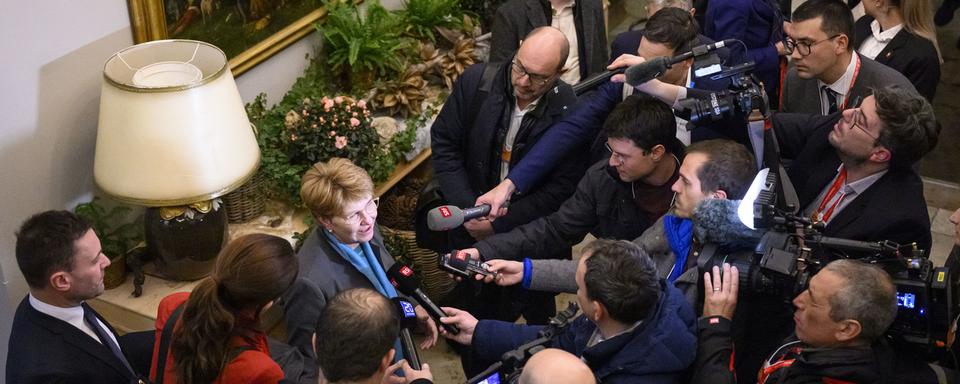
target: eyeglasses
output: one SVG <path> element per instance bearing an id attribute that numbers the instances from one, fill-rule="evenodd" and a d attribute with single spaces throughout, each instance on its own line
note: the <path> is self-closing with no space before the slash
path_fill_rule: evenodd
<path id="1" fill-rule="evenodd" d="M 858 107 L 854 109 L 854 112 L 852 118 L 852 122 L 851 126 L 859 129 L 874 140 L 878 140 L 878 136 L 873 134 L 866 129 L 866 119 L 863 114 L 862 109 Z"/>
<path id="2" fill-rule="evenodd" d="M 553 76 L 552 74 L 547 76 L 538 74 L 533 74 L 528 71 L 522 64 L 519 59 L 520 58 L 515 58 L 512 62 L 512 69 L 519 79 L 527 75 L 531 83 L 541 86 L 546 85 Z"/>
<path id="3" fill-rule="evenodd" d="M 841 34 L 836 34 L 828 38 L 810 43 L 802 41 L 798 42 L 789 36 L 785 38 L 784 43 L 784 47 L 785 53 L 789 55 L 793 53 L 795 48 L 802 56 L 806 56 L 810 55 L 812 47 L 823 42 L 828 41 L 841 36 Z"/>
<path id="4" fill-rule="evenodd" d="M 348 216 L 342 217 L 344 221 L 348 224 L 354 225 L 359 223 L 361 218 L 360 214 L 365 213 L 367 218 L 375 218 L 377 215 L 377 210 L 379 203 L 379 197 L 370 200 L 362 210 L 354 213 Z"/>
<path id="5" fill-rule="evenodd" d="M 610 147 L 609 143 L 604 143 L 605 148 L 611 153 L 611 159 L 613 159 L 617 164 L 617 166 L 622 166 L 625 162 L 625 157 L 622 155 L 616 152 Z"/>

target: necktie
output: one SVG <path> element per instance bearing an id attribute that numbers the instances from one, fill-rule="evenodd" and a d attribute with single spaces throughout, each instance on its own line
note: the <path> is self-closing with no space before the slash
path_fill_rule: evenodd
<path id="1" fill-rule="evenodd" d="M 134 377 L 137 377 L 135 373 L 114 339 L 107 335 L 105 330 L 101 327 L 93 310 L 86 304 L 82 304 L 84 319 L 97 335 L 102 343 L 110 348 L 111 351 L 124 365 Z"/>
<path id="2" fill-rule="evenodd" d="M 828 106 L 828 110 L 827 114 L 832 114 L 838 111 L 837 96 L 837 92 L 825 86 L 823 88 L 827 98 Z"/>

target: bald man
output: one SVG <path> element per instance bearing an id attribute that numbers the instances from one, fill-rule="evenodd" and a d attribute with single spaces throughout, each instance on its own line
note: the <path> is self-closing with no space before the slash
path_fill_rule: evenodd
<path id="1" fill-rule="evenodd" d="M 552 27 L 540 27 L 529 33 L 515 54 L 506 62 L 481 63 L 468 68 L 456 83 L 431 129 L 434 171 L 442 195 L 448 204 L 463 207 L 473 206 L 476 198 L 498 184 L 515 164 L 521 160 L 554 122 L 564 117 L 576 101 L 573 89 L 559 78 L 569 50 L 567 39 L 561 31 Z M 450 241 L 438 250 L 443 252 L 472 247 L 473 243 L 490 235 L 507 231 L 557 210 L 563 201 L 572 194 L 587 165 L 581 150 L 558 164 L 550 177 L 520 197 L 513 199 L 506 215 L 494 221 L 472 220 L 450 233 Z M 552 294 L 524 293 L 515 288 L 481 287 L 468 281 L 461 286 L 453 297 L 462 299 L 450 304 L 465 307 L 480 318 L 514 321 L 522 314 L 531 324 L 545 324 L 556 311 Z M 555 256 L 569 258 L 571 253 L 567 250 Z"/>
<path id="2" fill-rule="evenodd" d="M 519 384 L 595 384 L 596 380 L 591 370 L 581 359 L 570 353 L 560 349 L 550 348 L 536 353 L 527 362 L 519 379 Z"/>

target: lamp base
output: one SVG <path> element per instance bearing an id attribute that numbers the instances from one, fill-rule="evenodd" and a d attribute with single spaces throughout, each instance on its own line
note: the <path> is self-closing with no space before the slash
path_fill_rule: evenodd
<path id="1" fill-rule="evenodd" d="M 217 202 L 206 202 L 206 212 L 193 208 L 197 204 L 186 207 L 176 207 L 172 210 L 182 213 L 174 217 L 170 215 L 171 208 L 147 208 L 144 219 L 145 227 L 145 237 L 148 258 L 152 258 L 156 266 L 156 273 L 166 279 L 183 281 L 195 280 L 205 277 L 210 273 L 217 256 L 227 237 L 227 219 L 226 210 Z"/>

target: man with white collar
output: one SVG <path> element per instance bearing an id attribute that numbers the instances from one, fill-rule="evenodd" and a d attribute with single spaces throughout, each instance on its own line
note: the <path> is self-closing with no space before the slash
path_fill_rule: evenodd
<path id="1" fill-rule="evenodd" d="M 48 211 L 33 216 L 24 223 L 17 234 L 16 255 L 18 265 L 30 288 L 29 296 L 22 300 L 16 311 L 10 337 L 6 377 L 7 383 L 135 383 L 140 381 L 121 349 L 114 329 L 84 301 L 100 296 L 104 289 L 103 280 L 105 268 L 110 265 L 109 259 L 102 253 L 100 241 L 88 223 L 69 211 Z"/>
<path id="2" fill-rule="evenodd" d="M 794 11 L 785 47 L 793 61 L 794 67 L 790 69 L 784 81 L 781 94 L 781 111 L 825 115 L 856 107 L 858 103 L 870 95 L 871 88 L 887 85 L 899 85 L 913 90 L 913 85 L 899 72 L 858 54 L 853 49 L 853 19 L 850 11 L 844 3 L 833 0 L 811 0 L 804 3 Z"/>

